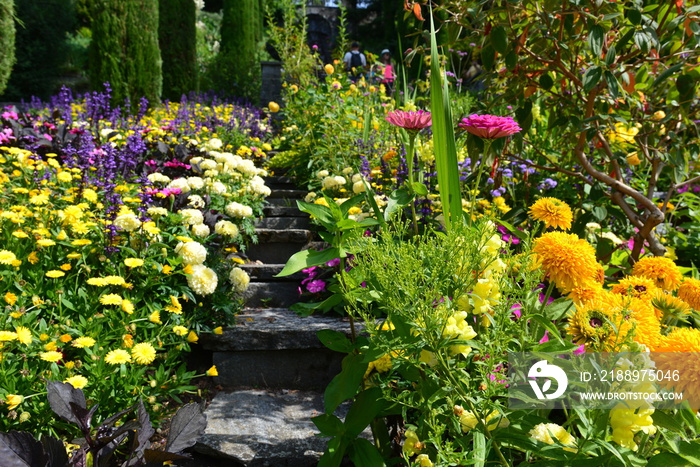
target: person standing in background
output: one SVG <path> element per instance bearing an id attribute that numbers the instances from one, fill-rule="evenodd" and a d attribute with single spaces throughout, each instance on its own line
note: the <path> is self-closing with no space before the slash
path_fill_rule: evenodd
<path id="1" fill-rule="evenodd" d="M 358 81 L 364 74 L 367 64 L 365 55 L 359 51 L 360 46 L 358 42 L 353 42 L 351 45 L 351 50 L 345 54 L 343 61 L 345 65 L 345 68 L 352 82 Z"/>
<path id="2" fill-rule="evenodd" d="M 387 49 L 383 49 L 380 55 L 380 63 L 378 71 L 379 81 L 380 84 L 384 85 L 386 95 L 389 96 L 393 95 L 395 76 L 394 67 L 391 60 L 391 52 Z"/>

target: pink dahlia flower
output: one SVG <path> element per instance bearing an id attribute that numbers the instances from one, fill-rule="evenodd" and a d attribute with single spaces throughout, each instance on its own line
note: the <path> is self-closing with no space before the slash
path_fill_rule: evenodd
<path id="1" fill-rule="evenodd" d="M 485 139 L 494 139 L 514 134 L 519 132 L 523 129 L 510 117 L 503 117 L 491 115 L 479 115 L 475 114 L 462 119 L 458 126 L 475 135 Z"/>
<path id="2" fill-rule="evenodd" d="M 417 131 L 432 125 L 431 113 L 423 110 L 411 111 L 401 111 L 397 110 L 389 113 L 386 118 L 387 121 L 392 124 L 403 128 L 407 130 L 412 130 Z"/>

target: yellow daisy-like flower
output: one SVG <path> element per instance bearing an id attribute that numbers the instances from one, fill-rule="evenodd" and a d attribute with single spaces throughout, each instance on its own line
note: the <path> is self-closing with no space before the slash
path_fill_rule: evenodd
<path id="1" fill-rule="evenodd" d="M 681 318 L 691 313 L 691 306 L 682 299 L 664 291 L 659 289 L 657 289 L 655 293 L 650 297 L 651 303 L 655 310 L 658 319 L 663 322 L 670 318 Z"/>
<path id="2" fill-rule="evenodd" d="M 29 235 L 25 232 L 20 230 L 17 230 L 12 233 L 13 236 L 17 238 L 28 238 Z"/>
<path id="3" fill-rule="evenodd" d="M 130 300 L 126 299 L 124 299 L 121 304 L 121 310 L 128 314 L 133 314 L 134 310 L 134 305 Z"/>
<path id="4" fill-rule="evenodd" d="M 614 351 L 630 340 L 628 335 L 632 328 L 632 324 L 626 317 L 623 296 L 611 294 L 605 294 L 578 307 L 574 313 L 569 316 L 568 321 L 567 333 L 572 336 L 575 343 L 585 345 L 587 350 L 598 351 Z"/>
<path id="5" fill-rule="evenodd" d="M 133 336 L 130 334 L 124 334 L 122 337 L 122 345 L 127 348 L 130 348 L 134 346 Z"/>
<path id="6" fill-rule="evenodd" d="M 126 284 L 126 282 L 124 278 L 120 276 L 114 275 L 104 276 L 105 283 L 109 285 L 122 285 Z"/>
<path id="7" fill-rule="evenodd" d="M 556 198 L 548 197 L 538 199 L 530 208 L 529 213 L 533 219 L 544 222 L 547 228 L 552 227 L 567 230 L 571 228 L 573 214 L 570 207 L 564 202 Z"/>
<path id="8" fill-rule="evenodd" d="M 161 272 L 166 275 L 169 275 L 172 271 L 172 267 L 169 265 L 164 265 Z"/>
<path id="9" fill-rule="evenodd" d="M 87 386 L 88 384 L 88 379 L 85 377 L 81 375 L 74 375 L 64 380 L 65 383 L 69 383 L 70 384 L 76 389 L 81 389 Z"/>
<path id="10" fill-rule="evenodd" d="M 64 334 L 59 337 L 59 341 L 63 343 L 67 343 L 71 341 L 73 337 L 68 334 Z"/>
<path id="11" fill-rule="evenodd" d="M 119 306 L 121 305 L 123 300 L 122 297 L 117 294 L 111 293 L 113 294 L 106 294 L 100 297 L 100 303 L 104 305 L 115 305 Z"/>
<path id="12" fill-rule="evenodd" d="M 619 281 L 619 283 L 614 285 L 611 290 L 612 293 L 643 298 L 653 296 L 658 289 L 654 281 L 651 279 L 645 277 L 635 276 L 627 276 Z"/>
<path id="13" fill-rule="evenodd" d="M 576 452 L 576 439 L 560 425 L 552 423 L 539 423 L 527 434 L 532 438 L 543 443 L 550 444 L 555 444 L 555 440 L 560 443 L 566 446 L 562 449 L 572 452 Z"/>
<path id="14" fill-rule="evenodd" d="M 21 326 L 15 329 L 15 331 L 17 336 L 17 340 L 21 343 L 27 345 L 31 344 L 33 340 L 31 330 L 25 327 Z"/>
<path id="15" fill-rule="evenodd" d="M 653 351 L 658 345 L 661 335 L 661 326 L 659 320 L 656 315 L 656 311 L 649 300 L 632 297 L 626 300 L 624 305 L 629 314 L 633 329 L 633 337 L 634 341 L 646 346 Z"/>
<path id="16" fill-rule="evenodd" d="M 17 259 L 14 253 L 7 250 L 0 250 L 0 264 L 10 265 Z"/>
<path id="17" fill-rule="evenodd" d="M 17 299 L 17 295 L 11 292 L 7 292 L 4 297 L 5 302 L 9 305 L 12 306 L 16 303 Z"/>
<path id="18" fill-rule="evenodd" d="M 51 270 L 45 273 L 46 278 L 47 277 L 52 278 L 59 278 L 65 276 L 65 272 L 58 270 Z"/>
<path id="19" fill-rule="evenodd" d="M 156 351 L 153 346 L 149 343 L 137 343 L 131 350 L 131 355 L 134 361 L 139 364 L 147 365 L 154 361 L 156 356 Z"/>
<path id="20" fill-rule="evenodd" d="M 674 291 L 679 287 L 683 278 L 679 269 L 673 261 L 664 257 L 644 257 L 635 264 L 632 269 L 632 275 L 647 278 L 653 280 L 657 287 L 661 288 L 668 291 Z"/>
<path id="21" fill-rule="evenodd" d="M 125 350 L 121 349 L 116 349 L 109 352 L 105 357 L 105 362 L 112 365 L 116 365 L 131 362 L 131 356 L 129 352 Z"/>
<path id="22" fill-rule="evenodd" d="M 77 338 L 73 341 L 71 345 L 74 347 L 79 348 L 85 348 L 94 346 L 96 342 L 93 338 L 86 336 L 82 336 Z"/>
<path id="23" fill-rule="evenodd" d="M 685 278 L 679 287 L 677 293 L 678 297 L 687 303 L 696 310 L 700 311 L 700 280 L 692 278 Z"/>
<path id="24" fill-rule="evenodd" d="M 142 266 L 145 262 L 141 259 L 137 258 L 128 258 L 124 260 L 124 264 L 128 267 L 133 268 Z"/>
<path id="25" fill-rule="evenodd" d="M 206 376 L 210 376 L 210 377 L 214 376 L 218 376 L 218 372 L 216 367 L 215 365 L 206 371 Z"/>
<path id="26" fill-rule="evenodd" d="M 172 330 L 175 334 L 179 336 L 183 336 L 187 335 L 189 331 L 188 330 L 186 327 L 179 325 L 175 325 Z"/>
<path id="27" fill-rule="evenodd" d="M 68 271 L 72 269 L 72 265 L 68 263 L 65 263 L 60 266 L 60 269 L 64 271 Z"/>
<path id="28" fill-rule="evenodd" d="M 182 314 L 182 306 L 179 301 L 177 297 L 170 295 L 170 305 L 165 306 L 165 310 L 172 313 L 178 314 Z"/>
<path id="29" fill-rule="evenodd" d="M 197 334 L 193 331 L 190 331 L 187 337 L 187 341 L 190 343 L 197 343 L 199 338 Z"/>
<path id="30" fill-rule="evenodd" d="M 160 312 L 158 311 L 153 311 L 149 316 L 149 321 L 154 323 L 157 324 L 162 324 L 162 322 L 160 316 Z"/>
<path id="31" fill-rule="evenodd" d="M 107 285 L 107 282 L 103 279 L 105 278 L 97 277 L 92 277 L 94 278 L 90 278 L 86 281 L 88 285 L 98 286 L 102 287 Z"/>
<path id="32" fill-rule="evenodd" d="M 41 360 L 54 363 L 57 362 L 63 358 L 63 354 L 60 352 L 53 350 L 49 350 L 51 351 L 42 352 L 38 355 L 40 356 Z"/>
<path id="33" fill-rule="evenodd" d="M 17 407 L 24 401 L 24 397 L 20 395 L 12 394 L 8 394 L 5 396 L 5 400 L 7 405 L 8 410 L 13 410 Z"/>
<path id="34" fill-rule="evenodd" d="M 700 387 L 697 383 L 697 376 L 700 372 L 700 329 L 690 328 L 675 328 L 670 334 L 661 337 L 653 355 L 657 370 L 668 372 L 679 371 L 679 381 L 663 380 L 657 382 L 665 389 L 671 389 L 675 392 L 683 392 L 685 400 L 689 401 L 692 407 L 697 407 L 700 402 Z M 682 356 L 675 357 L 671 352 L 683 352 Z"/>
<path id="35" fill-rule="evenodd" d="M 76 239 L 71 242 L 71 245 L 76 246 L 84 246 L 91 245 L 92 243 L 92 241 L 88 239 Z"/>
<path id="36" fill-rule="evenodd" d="M 213 333 L 216 335 L 222 335 L 223 333 L 223 328 L 220 326 L 213 329 Z"/>
<path id="37" fill-rule="evenodd" d="M 570 291 L 568 295 L 571 300 L 578 306 L 586 303 L 600 297 L 605 291 L 598 282 L 589 282 L 573 288 Z"/>
<path id="38" fill-rule="evenodd" d="M 16 340 L 18 336 L 16 332 L 8 331 L 0 331 L 0 342 L 7 342 Z"/>
<path id="39" fill-rule="evenodd" d="M 33 251 L 28 255 L 27 260 L 32 264 L 36 264 L 39 262 L 39 258 L 36 251 Z"/>
<path id="40" fill-rule="evenodd" d="M 567 293 L 575 287 L 582 286 L 588 283 L 591 279 L 599 276 L 599 266 L 596 260 L 594 248 L 586 241 L 573 234 L 569 234 L 562 232 L 555 231 L 546 233 L 534 241 L 533 251 L 536 260 L 562 293 Z"/>
<path id="41" fill-rule="evenodd" d="M 45 247 L 52 246 L 56 245 L 56 242 L 54 240 L 48 239 L 41 239 L 36 242 L 38 246 Z"/>

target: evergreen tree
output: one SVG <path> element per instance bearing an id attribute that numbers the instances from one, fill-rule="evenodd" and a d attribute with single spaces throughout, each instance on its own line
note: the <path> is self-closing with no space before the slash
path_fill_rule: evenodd
<path id="1" fill-rule="evenodd" d="M 159 42 L 163 65 L 163 98 L 179 101 L 182 95 L 197 90 L 196 33 L 196 8 L 193 0 L 159 0 Z"/>
<path id="2" fill-rule="evenodd" d="M 112 88 L 114 101 L 121 104 L 127 96 L 135 106 L 141 97 L 146 97 L 151 103 L 159 102 L 162 86 L 162 67 L 158 39 L 158 0 L 93 0 L 91 11 L 93 37 L 91 46 L 90 65 L 90 76 L 92 89 L 102 89 L 103 83 L 109 82 Z"/>
<path id="3" fill-rule="evenodd" d="M 0 0 L 0 94 L 3 92 L 9 79 L 15 59 L 15 31 L 13 11 L 13 0 Z"/>

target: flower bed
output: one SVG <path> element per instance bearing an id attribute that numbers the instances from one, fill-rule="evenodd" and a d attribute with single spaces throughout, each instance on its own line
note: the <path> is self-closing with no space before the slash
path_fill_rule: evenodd
<path id="1" fill-rule="evenodd" d="M 0 399 L 4 400 L 6 413 L 1 430 L 18 429 L 35 432 L 52 432 L 63 424 L 46 410 L 44 380 L 68 382 L 84 390 L 90 404 L 100 404 L 99 415 L 144 399 L 151 414 L 165 414 L 171 401 L 197 389 L 190 383 L 196 375 L 186 368 L 183 357 L 203 332 L 219 332 L 241 307 L 240 297 L 250 279 L 237 265 L 244 261 L 239 253 L 245 242 L 255 241 L 253 222 L 269 192 L 261 177 L 267 172 L 259 166 L 269 147 L 267 123 L 259 112 L 237 105 L 196 100 L 170 103 L 147 112 L 144 102 L 136 114 L 109 104 L 109 90 L 76 100 L 66 90 L 49 105 L 34 105 L 30 112 L 6 108 L 0 116 L 3 138 L 0 147 L 0 222 L 3 248 L 0 252 L 0 293 L 5 303 L 0 331 Z M 206 374 L 216 375 L 215 367 Z"/>

